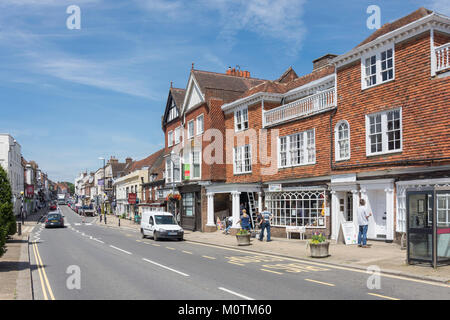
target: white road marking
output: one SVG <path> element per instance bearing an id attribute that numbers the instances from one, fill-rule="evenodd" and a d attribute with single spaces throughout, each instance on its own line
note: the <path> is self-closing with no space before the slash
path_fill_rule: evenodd
<path id="1" fill-rule="evenodd" d="M 221 287 L 217 288 L 221 290 L 237 296 L 247 300 L 254 300 L 254 299 L 241 294 L 235 292 L 225 288 Z"/>
<path id="2" fill-rule="evenodd" d="M 99 242 L 104 244 L 104 242 L 96 238 L 92 238 L 92 240 Z"/>
<path id="3" fill-rule="evenodd" d="M 190 275 L 184 273 L 168 267 L 155 262 L 147 259 L 145 258 L 142 259 L 145 261 L 151 263 L 158 266 L 166 269 L 179 274 L 187 277 Z"/>
<path id="4" fill-rule="evenodd" d="M 110 245 L 110 247 L 123 252 L 128 254 L 131 255 L 132 253 L 119 248 L 114 246 Z"/>

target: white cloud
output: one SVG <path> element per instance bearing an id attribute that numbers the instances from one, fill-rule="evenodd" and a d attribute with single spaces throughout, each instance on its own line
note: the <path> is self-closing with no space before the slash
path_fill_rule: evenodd
<path id="1" fill-rule="evenodd" d="M 170 18 L 179 22 L 189 22 L 197 24 L 202 24 L 206 21 L 219 27 L 220 29 L 219 37 L 225 41 L 231 46 L 235 44 L 238 33 L 242 31 L 247 31 L 255 33 L 262 37 L 280 40 L 286 43 L 291 51 L 295 52 L 299 50 L 306 30 L 302 20 L 303 12 L 303 8 L 306 0 L 279 0 L 275 1 L 269 0 L 195 0 L 183 2 L 179 1 L 157 0 L 135 0 L 138 5 L 147 10 L 148 14 L 161 18 Z"/>

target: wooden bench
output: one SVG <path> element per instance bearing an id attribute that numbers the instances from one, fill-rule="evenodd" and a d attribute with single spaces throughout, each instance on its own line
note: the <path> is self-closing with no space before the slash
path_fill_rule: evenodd
<path id="1" fill-rule="evenodd" d="M 286 231 L 287 239 L 290 239 L 291 237 L 291 233 L 299 233 L 300 235 L 300 239 L 303 240 L 304 240 L 304 234 L 306 230 L 306 227 L 302 226 L 286 226 Z"/>

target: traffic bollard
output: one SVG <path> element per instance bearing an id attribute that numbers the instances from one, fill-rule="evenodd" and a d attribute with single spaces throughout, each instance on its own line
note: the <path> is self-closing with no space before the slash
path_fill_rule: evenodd
<path id="1" fill-rule="evenodd" d="M 22 235 L 22 223 L 20 222 L 16 223 L 18 224 L 18 234 L 19 236 Z"/>
<path id="2" fill-rule="evenodd" d="M 120 218 L 119 216 L 118 223 L 119 228 L 120 226 Z"/>

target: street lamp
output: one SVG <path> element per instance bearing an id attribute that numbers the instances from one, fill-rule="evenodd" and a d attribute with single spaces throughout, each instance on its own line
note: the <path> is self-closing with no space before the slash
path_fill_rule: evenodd
<path id="1" fill-rule="evenodd" d="M 100 160 L 103 160 L 103 185 L 102 199 L 102 203 L 103 209 L 105 216 L 105 222 L 106 220 L 106 210 L 104 201 L 104 197 L 103 196 L 105 192 L 105 158 L 101 157 L 97 158 Z"/>
<path id="2" fill-rule="evenodd" d="M 178 156 L 174 151 L 173 149 L 170 153 L 170 155 L 169 159 L 172 165 L 172 196 L 174 196 L 175 188 L 175 174 L 174 170 L 175 166 L 175 163 L 172 158 L 177 158 Z M 175 210 L 176 205 L 174 203 L 172 206 L 172 213 L 175 218 Z M 181 168 L 180 169 L 181 171 Z"/>

